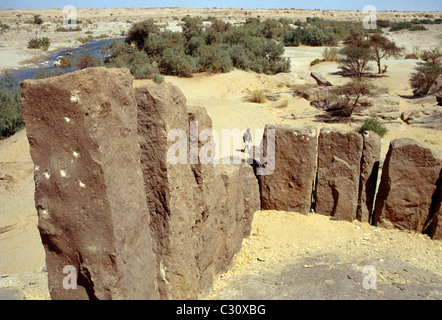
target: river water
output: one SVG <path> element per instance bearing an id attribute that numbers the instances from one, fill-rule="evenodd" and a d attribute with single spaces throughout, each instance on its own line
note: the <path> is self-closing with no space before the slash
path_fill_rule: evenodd
<path id="1" fill-rule="evenodd" d="M 61 58 L 65 57 L 69 58 L 71 56 L 85 54 L 97 57 L 103 60 L 110 53 L 105 53 L 101 52 L 101 49 L 107 46 L 114 40 L 120 41 L 124 41 L 124 38 L 116 38 L 114 39 L 95 40 L 82 45 L 77 48 L 60 50 L 44 60 L 36 63 L 32 66 L 26 69 L 21 70 L 13 73 L 16 78 L 21 82 L 27 79 L 32 79 L 38 71 L 45 70 L 49 72 L 57 68 L 57 62 L 59 62 Z M 68 68 L 62 68 L 64 73 L 69 73 L 80 69 L 77 67 L 70 67 Z"/>

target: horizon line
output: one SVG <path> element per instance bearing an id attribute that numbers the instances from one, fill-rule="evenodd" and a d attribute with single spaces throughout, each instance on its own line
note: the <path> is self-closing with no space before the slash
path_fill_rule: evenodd
<path id="1" fill-rule="evenodd" d="M 76 7 L 76 9 L 84 10 L 105 9 L 184 9 L 205 10 L 203 9 L 212 10 L 223 10 L 227 9 L 234 10 L 289 10 L 294 11 L 298 10 L 311 11 L 344 11 L 363 12 L 363 10 L 355 9 L 357 10 L 351 9 L 314 9 L 292 8 L 250 8 L 216 7 L 211 8 L 207 7 L 174 7 L 168 6 L 166 7 L 106 7 L 88 8 L 84 8 Z M 383 10 L 377 10 L 377 12 L 442 12 L 442 10 L 406 10 L 388 9 Z M 61 7 L 54 8 L 24 8 L 20 9 L 8 8 L 0 8 L 0 10 L 56 10 L 64 9 Z"/>

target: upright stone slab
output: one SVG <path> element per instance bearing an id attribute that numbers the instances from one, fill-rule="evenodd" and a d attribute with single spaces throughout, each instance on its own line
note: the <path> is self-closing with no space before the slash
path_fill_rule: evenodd
<path id="1" fill-rule="evenodd" d="M 38 80 L 26 80 L 22 85 L 22 108 L 23 118 L 26 123 L 31 155 L 35 166 L 35 202 L 39 217 L 39 228 L 45 250 L 51 299 L 143 299 L 158 298 L 155 261 L 151 247 L 150 218 L 144 193 L 137 130 L 137 108 L 132 87 L 132 75 L 125 69 L 89 68 L 84 70 L 57 77 Z M 78 276 L 78 289 L 64 289 L 75 284 L 75 276 Z"/>
<path id="2" fill-rule="evenodd" d="M 259 177 L 261 193 L 261 205 L 263 210 L 276 210 L 295 211 L 306 215 L 310 210 L 312 194 L 312 188 L 316 171 L 317 145 L 317 130 L 313 127 L 305 127 L 301 128 L 284 125 L 267 125 L 265 129 L 262 147 L 263 157 L 266 161 L 267 168 L 274 166 L 274 171 Z M 269 155 L 272 150 L 267 150 L 269 133 L 269 130 L 274 130 L 275 134 L 274 148 L 274 156 Z"/>
<path id="3" fill-rule="evenodd" d="M 197 192 L 202 195 L 203 201 L 198 209 L 201 213 L 201 217 L 196 223 L 196 228 L 199 232 L 196 258 L 198 267 L 200 292 L 205 292 L 212 287 L 214 276 L 227 270 L 231 263 L 233 256 L 241 249 L 242 239 L 249 236 L 254 213 L 260 209 L 259 188 L 252 166 L 242 163 L 238 165 L 230 164 L 213 164 L 216 160 L 211 152 L 215 150 L 217 144 L 210 135 L 212 128 L 212 122 L 205 109 L 201 107 L 188 107 L 190 138 L 190 157 L 198 155 L 197 159 L 194 158 L 191 164 L 193 175 L 198 186 Z"/>
<path id="4" fill-rule="evenodd" d="M 433 197 L 431 217 L 432 221 L 430 227 L 430 235 L 432 239 L 437 240 L 442 240 L 442 170 L 441 170 L 437 186 L 437 189 Z"/>
<path id="5" fill-rule="evenodd" d="M 361 135 L 357 133 L 325 128 L 320 131 L 318 142 L 318 166 L 315 195 L 316 207 L 316 212 L 320 214 L 331 216 L 341 220 L 353 221 L 356 217 L 356 213 L 358 200 L 360 169 L 363 145 L 363 139 Z"/>
<path id="6" fill-rule="evenodd" d="M 371 223 L 371 217 L 374 206 L 374 202 L 378 176 L 380 156 L 381 146 L 381 139 L 379 135 L 372 131 L 363 132 L 363 146 L 361 168 L 359 191 L 359 195 L 357 211 L 357 219 L 362 222 Z"/>
<path id="7" fill-rule="evenodd" d="M 226 271 L 232 260 L 233 256 L 241 247 L 242 239 L 249 233 L 254 212 L 259 209 L 259 192 L 258 185 L 251 166 L 245 164 L 237 165 L 214 165 L 213 160 L 200 155 L 211 156 L 209 151 L 212 141 L 204 141 L 202 131 L 212 128 L 212 123 L 204 108 L 195 107 L 187 108 L 185 98 L 177 87 L 167 84 L 159 85 L 154 84 L 134 89 L 139 109 L 139 130 L 146 197 L 152 217 L 151 227 L 155 241 L 154 247 L 159 268 L 158 284 L 161 298 L 168 299 L 195 299 L 198 294 L 210 288 L 216 274 Z"/>
<path id="8" fill-rule="evenodd" d="M 378 192 L 376 199 L 376 205 L 374 215 L 374 224 L 378 226 L 392 227 L 423 232 L 429 219 L 430 208 L 441 169 L 441 160 L 439 155 L 432 150 L 421 144 L 411 139 L 404 138 L 391 141 L 387 155 L 383 166 L 381 179 Z"/>
<path id="9" fill-rule="evenodd" d="M 196 261 L 196 221 L 200 220 L 202 201 L 201 193 L 196 192 L 197 185 L 191 170 L 188 155 L 189 123 L 185 97 L 177 87 L 169 84 L 153 84 L 135 88 L 135 94 L 138 107 L 138 128 L 141 150 L 141 160 L 144 177 L 145 191 L 149 209 L 151 214 L 151 226 L 154 242 L 154 250 L 159 268 L 158 277 L 158 285 L 161 298 L 166 299 L 196 299 L 198 290 L 198 277 Z"/>

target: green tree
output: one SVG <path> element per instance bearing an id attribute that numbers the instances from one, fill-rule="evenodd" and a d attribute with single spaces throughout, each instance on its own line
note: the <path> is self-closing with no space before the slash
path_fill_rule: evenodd
<path id="1" fill-rule="evenodd" d="M 184 36 L 189 40 L 193 37 L 202 37 L 203 33 L 203 22 L 201 18 L 199 17 L 195 17 L 187 16 L 182 18 L 182 24 L 181 24 L 183 31 Z"/>
<path id="2" fill-rule="evenodd" d="M 372 34 L 369 39 L 369 45 L 372 52 L 375 60 L 377 64 L 379 74 L 383 73 L 381 66 L 381 60 L 388 55 L 396 56 L 400 54 L 403 49 L 399 48 L 394 42 L 388 39 L 384 36 L 379 34 Z"/>
<path id="3" fill-rule="evenodd" d="M 368 64 L 369 61 L 374 60 L 368 41 L 363 41 L 356 44 L 352 44 L 342 48 L 339 53 L 343 56 L 340 60 L 340 64 L 339 68 L 344 71 L 354 76 L 359 80 L 361 80 L 364 73 L 371 69 Z"/>
<path id="4" fill-rule="evenodd" d="M 442 75 L 442 54 L 437 46 L 431 49 L 424 51 L 421 55 L 422 62 L 416 67 L 416 71 L 411 74 L 410 83 L 413 89 L 413 94 L 416 96 L 420 96 L 428 94 L 432 88 L 438 81 Z"/>
<path id="5" fill-rule="evenodd" d="M 157 26 L 152 18 L 141 22 L 139 22 L 134 24 L 129 31 L 125 41 L 130 44 L 135 43 L 135 44 L 139 50 L 143 50 L 145 42 L 149 35 L 159 33 L 160 30 L 158 26 Z"/>

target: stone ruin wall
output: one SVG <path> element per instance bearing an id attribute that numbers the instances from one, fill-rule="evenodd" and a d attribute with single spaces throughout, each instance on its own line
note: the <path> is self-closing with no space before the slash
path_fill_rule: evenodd
<path id="1" fill-rule="evenodd" d="M 166 138 L 171 129 L 180 129 L 189 138 L 191 121 L 198 121 L 200 132 L 213 126 L 204 108 L 187 106 L 185 98 L 179 89 L 169 84 L 153 84 L 133 89 L 131 73 L 125 69 L 89 68 L 84 70 L 53 78 L 25 81 L 22 85 L 22 110 L 35 169 L 35 203 L 39 218 L 38 226 L 45 249 L 51 299 L 194 299 L 211 288 L 214 277 L 228 269 L 234 256 L 241 248 L 242 239 L 250 234 L 253 215 L 258 209 L 295 211 L 306 215 L 311 211 L 347 221 L 359 220 L 382 226 L 427 232 L 435 239 L 442 239 L 440 212 L 441 192 L 441 159 L 433 151 L 409 139 L 393 140 L 385 160 L 376 201 L 381 138 L 371 131 L 363 135 L 331 129 L 299 128 L 283 125 L 266 125 L 261 149 L 263 158 L 257 157 L 253 166 L 246 164 L 169 164 L 166 154 L 173 143 Z M 265 167 L 267 135 L 269 128 L 275 131 L 274 173 L 255 176 L 254 170 Z M 64 270 L 67 265 L 75 267 L 78 278 L 78 289 L 63 289 Z M 190 144 L 195 143 L 201 148 L 200 142 L 190 135 Z"/>

